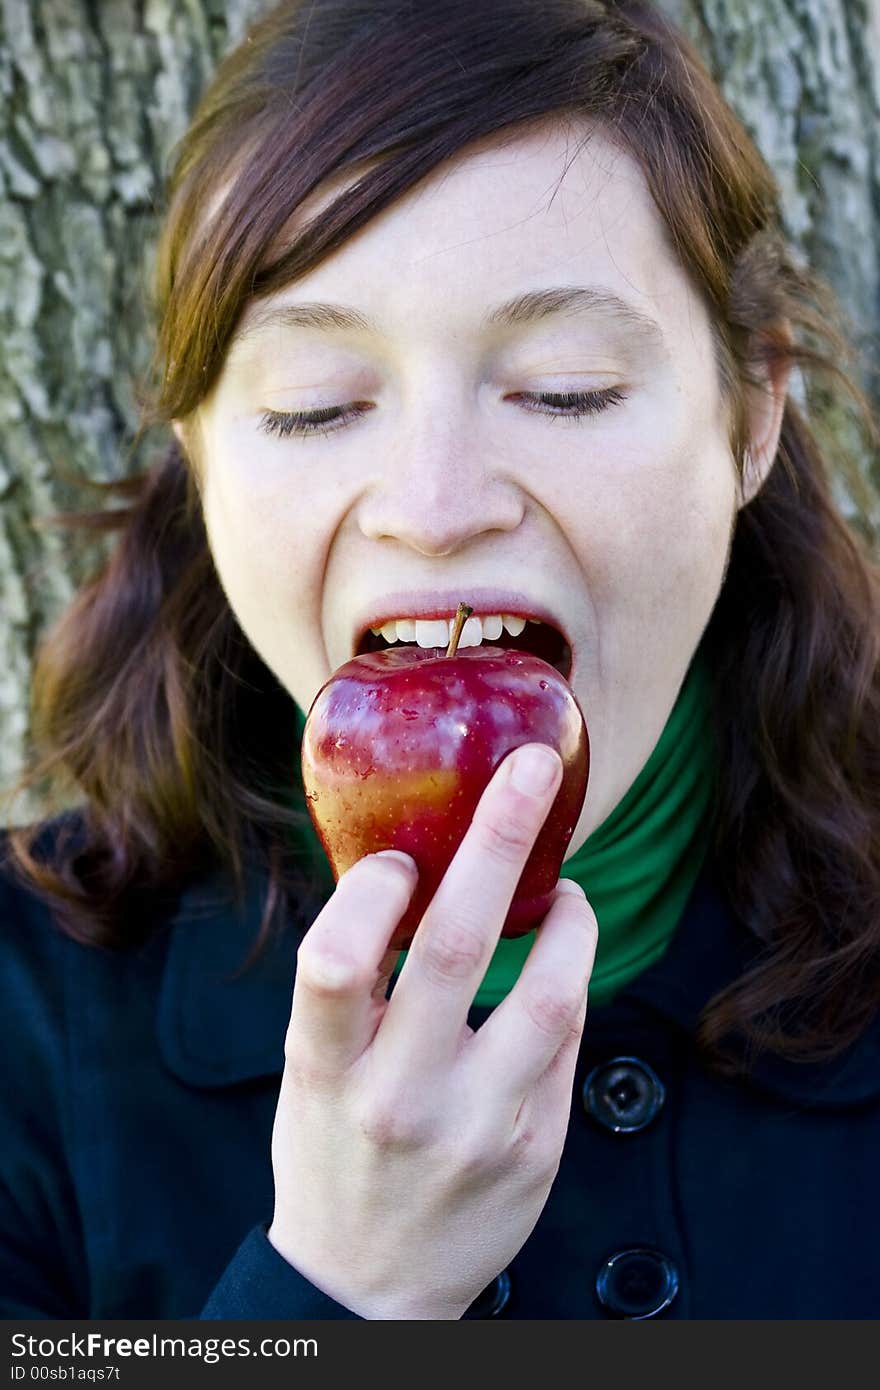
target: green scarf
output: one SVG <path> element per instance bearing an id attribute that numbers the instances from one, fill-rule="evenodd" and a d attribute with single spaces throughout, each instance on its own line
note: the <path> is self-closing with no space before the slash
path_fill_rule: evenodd
<path id="1" fill-rule="evenodd" d="M 712 827 L 711 816 L 719 764 L 712 709 L 710 674 L 702 648 L 698 648 L 665 726 L 650 757 L 621 801 L 562 868 L 560 874 L 581 884 L 595 912 L 599 928 L 597 954 L 590 985 L 590 1005 L 605 1005 L 623 986 L 660 958 L 670 941 L 710 846 Z M 534 931 L 517 938 L 500 940 L 475 998 L 475 1005 L 490 1006 L 500 1003 L 516 981 L 535 936 Z M 300 743 L 305 716 L 297 709 L 297 734 Z M 313 830 L 316 854 L 324 853 Z M 403 968 L 404 951 L 396 969 Z"/>

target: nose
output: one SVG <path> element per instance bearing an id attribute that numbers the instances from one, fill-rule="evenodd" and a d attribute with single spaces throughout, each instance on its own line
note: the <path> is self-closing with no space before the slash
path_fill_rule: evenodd
<path id="1" fill-rule="evenodd" d="M 481 446 L 482 433 L 474 413 L 464 407 L 424 412 L 426 417 L 402 433 L 383 461 L 378 483 L 361 498 L 357 516 L 362 533 L 371 540 L 393 539 L 426 556 L 452 555 L 488 531 L 511 531 L 521 524 L 524 508 L 522 494 L 509 478 L 505 478 L 495 450 Z"/>

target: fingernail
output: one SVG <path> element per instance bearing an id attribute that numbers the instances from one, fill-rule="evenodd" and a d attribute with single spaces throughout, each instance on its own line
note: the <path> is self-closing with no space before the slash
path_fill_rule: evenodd
<path id="1" fill-rule="evenodd" d="M 571 895 L 576 895 L 585 898 L 585 893 L 583 888 L 576 881 L 565 878 L 560 878 L 557 883 L 556 887 L 558 892 L 562 892 Z"/>
<path id="2" fill-rule="evenodd" d="M 518 750 L 514 755 L 511 776 L 512 785 L 518 790 L 528 795 L 537 796 L 546 793 L 556 779 L 560 766 L 559 758 L 551 750 L 533 746 Z"/>
<path id="3" fill-rule="evenodd" d="M 391 849 L 375 852 L 375 857 L 379 857 L 395 859 L 403 865 L 411 873 L 415 871 L 416 866 L 412 857 L 403 852 L 398 851 Z"/>

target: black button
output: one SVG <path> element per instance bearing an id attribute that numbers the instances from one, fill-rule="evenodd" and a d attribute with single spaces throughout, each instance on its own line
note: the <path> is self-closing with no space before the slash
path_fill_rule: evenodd
<path id="1" fill-rule="evenodd" d="M 618 1252 L 603 1265 L 596 1278 L 596 1291 L 602 1305 L 612 1316 L 634 1320 L 646 1319 L 655 1316 L 670 1305 L 677 1293 L 679 1285 L 678 1271 L 673 1261 L 659 1251 L 645 1248 L 637 1248 Z"/>
<path id="2" fill-rule="evenodd" d="M 511 1283 L 509 1272 L 505 1269 L 489 1284 L 462 1315 L 463 1319 L 484 1319 L 498 1316 L 506 1305 L 510 1297 Z"/>
<path id="3" fill-rule="evenodd" d="M 632 1133 L 643 1129 L 654 1120 L 665 1100 L 665 1089 L 651 1066 L 637 1058 L 620 1056 L 594 1067 L 585 1080 L 582 1092 L 584 1107 L 588 1114 L 605 1128 L 617 1133 Z"/>

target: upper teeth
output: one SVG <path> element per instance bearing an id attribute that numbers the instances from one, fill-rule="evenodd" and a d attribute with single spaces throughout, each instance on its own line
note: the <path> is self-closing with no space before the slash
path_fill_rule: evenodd
<path id="1" fill-rule="evenodd" d="M 400 618 L 386 623 L 380 628 L 370 628 L 374 635 L 380 635 L 390 643 L 399 642 L 410 643 L 414 641 L 421 648 L 448 646 L 454 619 L 426 620 L 422 619 Z M 512 636 L 517 636 L 524 630 L 526 619 L 510 614 L 471 616 L 464 623 L 458 647 L 480 646 L 483 636 L 489 641 L 498 641 L 504 627 Z M 539 623 L 539 619 L 529 618 L 528 622 Z"/>

